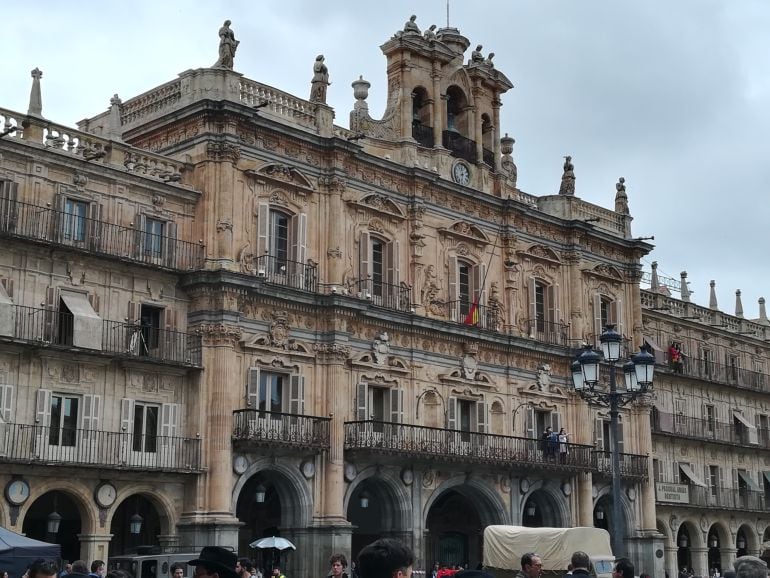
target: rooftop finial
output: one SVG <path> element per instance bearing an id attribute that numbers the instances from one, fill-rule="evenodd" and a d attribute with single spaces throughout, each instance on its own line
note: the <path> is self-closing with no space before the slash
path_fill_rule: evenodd
<path id="1" fill-rule="evenodd" d="M 651 284 L 650 288 L 652 292 L 659 292 L 660 288 L 660 285 L 657 271 L 658 263 L 654 260 L 651 264 Z"/>
<path id="2" fill-rule="evenodd" d="M 735 310 L 735 316 L 740 318 L 744 318 L 744 315 L 741 297 L 741 290 L 737 289 L 735 293 L 736 297 Z"/>
<path id="3" fill-rule="evenodd" d="M 718 306 L 717 301 L 715 289 L 715 281 L 711 279 L 710 284 L 710 291 L 709 304 L 709 308 L 713 310 L 718 310 Z"/>
<path id="4" fill-rule="evenodd" d="M 559 195 L 575 195 L 575 183 L 574 166 L 572 163 L 572 157 L 567 154 L 563 167 L 563 174 L 559 191 Z"/>
<path id="5" fill-rule="evenodd" d="M 219 46 L 219 58 L 213 67 L 218 68 L 223 68 L 232 70 L 234 65 L 234 57 L 238 46 L 240 42 L 235 39 L 234 33 L 230 28 L 231 22 L 229 19 L 224 21 L 223 25 L 219 30 L 220 43 Z"/>
<path id="6" fill-rule="evenodd" d="M 615 212 L 620 214 L 627 215 L 629 214 L 628 199 L 626 192 L 625 179 L 621 176 L 616 184 Z"/>
<path id="7" fill-rule="evenodd" d="M 685 302 L 689 302 L 691 294 L 687 280 L 687 272 L 683 270 L 680 274 L 680 290 L 681 300 Z"/>
<path id="8" fill-rule="evenodd" d="M 759 317 L 758 322 L 764 325 L 770 325 L 770 320 L 768 320 L 765 303 L 765 298 L 761 296 L 758 300 L 759 306 Z"/>
<path id="9" fill-rule="evenodd" d="M 117 93 L 110 100 L 109 122 L 107 129 L 107 136 L 112 140 L 121 140 L 122 136 L 122 131 L 120 110 L 122 102 Z"/>
<path id="10" fill-rule="evenodd" d="M 30 95 L 28 111 L 27 114 L 42 117 L 42 101 L 40 80 L 43 74 L 37 67 L 30 72 L 33 79 Z"/>

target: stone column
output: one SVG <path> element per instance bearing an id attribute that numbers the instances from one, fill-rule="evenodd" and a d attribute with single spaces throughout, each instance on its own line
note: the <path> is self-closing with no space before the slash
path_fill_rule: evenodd
<path id="1" fill-rule="evenodd" d="M 720 553 L 721 573 L 724 574 L 724 571 L 728 569 L 732 569 L 734 563 L 736 559 L 737 549 L 732 547 L 724 547 L 720 549 Z M 759 553 L 755 552 L 750 552 L 751 555 L 759 556 Z"/>
<path id="2" fill-rule="evenodd" d="M 482 94 L 481 88 L 478 85 L 473 87 L 472 91 L 473 97 L 473 104 L 472 108 L 474 125 L 472 134 L 475 141 L 477 162 L 483 162 L 483 140 L 481 114 L 481 108 L 478 102 L 481 98 Z M 471 133 L 469 130 L 469 136 Z"/>
<path id="3" fill-rule="evenodd" d="M 326 261 L 326 274 L 322 281 L 327 284 L 337 284 L 342 285 L 344 281 L 346 257 L 344 252 L 353 250 L 353 239 L 348 243 L 346 239 L 346 227 L 328 227 L 321 231 L 322 244 L 318 251 L 318 257 L 320 262 Z M 336 175 L 326 178 L 325 183 L 330 193 L 326 196 L 326 222 L 334 222 L 337 216 L 345 213 L 344 202 L 342 198 L 346 187 L 346 182 L 344 178 Z"/>
<path id="4" fill-rule="evenodd" d="M 678 549 L 676 545 L 671 546 L 668 543 L 665 548 L 665 568 L 670 578 L 675 578 L 679 575 L 678 560 Z"/>
<path id="5" fill-rule="evenodd" d="M 433 111 L 432 109 L 433 123 L 434 147 L 442 147 L 442 133 L 444 125 L 444 104 L 446 100 L 445 96 L 440 94 L 440 90 L 441 68 L 439 63 L 434 62 L 432 74 L 433 88 Z"/>
<path id="6" fill-rule="evenodd" d="M 78 534 L 77 537 L 80 543 L 80 558 L 87 561 L 100 560 L 106 561 L 109 556 L 109 544 L 114 534 Z"/>
<path id="7" fill-rule="evenodd" d="M 492 102 L 493 110 L 493 132 L 494 154 L 494 165 L 493 167 L 496 172 L 500 172 L 501 153 L 500 120 L 500 108 L 502 103 L 499 98 L 499 95 L 496 91 Z"/>
<path id="8" fill-rule="evenodd" d="M 695 548 L 691 547 L 690 550 L 693 570 L 695 575 L 704 577 L 709 575 L 708 560 L 708 548 Z"/>
<path id="9" fill-rule="evenodd" d="M 585 330 L 585 315 L 584 306 L 588 305 L 583 303 L 582 294 L 581 290 L 583 286 L 580 269 L 581 259 L 577 253 L 572 253 L 567 255 L 566 260 L 568 264 L 569 294 L 569 307 L 562 307 L 563 314 L 569 310 L 569 317 L 564 320 L 570 324 L 570 337 L 574 340 L 583 338 Z"/>
<path id="10" fill-rule="evenodd" d="M 577 503 L 578 507 L 577 516 L 577 525 L 583 527 L 593 527 L 593 484 L 591 472 L 582 472 L 577 475 Z"/>
<path id="11" fill-rule="evenodd" d="M 647 479 L 640 483 L 641 495 L 641 531 L 655 533 L 657 529 L 655 503 L 655 490 L 654 485 L 655 481 L 652 454 L 652 442 L 650 424 L 651 405 L 647 403 L 637 405 L 636 418 L 636 423 L 639 441 L 638 454 L 647 456 Z"/>

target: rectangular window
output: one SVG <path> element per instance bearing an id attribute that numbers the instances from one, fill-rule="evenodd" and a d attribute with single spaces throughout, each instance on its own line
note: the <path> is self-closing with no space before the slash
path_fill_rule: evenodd
<path id="1" fill-rule="evenodd" d="M 464 316 L 468 314 L 472 298 L 471 275 L 471 265 L 462 262 L 458 264 L 458 283 L 460 307 L 460 314 Z"/>
<path id="2" fill-rule="evenodd" d="M 712 377 L 714 370 L 713 351 L 709 349 L 703 348 L 701 351 L 701 359 L 702 375 L 708 378 Z"/>
<path id="3" fill-rule="evenodd" d="M 280 415 L 277 414 L 283 413 L 284 391 L 284 383 L 286 376 L 279 374 L 260 372 L 260 384 L 258 410 L 261 412 L 273 412 L 273 419 L 280 419 Z"/>
<path id="4" fill-rule="evenodd" d="M 76 446 L 78 421 L 79 397 L 60 395 L 52 395 L 51 400 L 51 410 L 49 440 L 49 445 L 72 447 Z"/>
<path id="5" fill-rule="evenodd" d="M 373 296 L 381 298 L 383 295 L 383 284 L 385 276 L 384 243 L 377 239 L 373 239 L 372 242 L 371 268 L 372 282 L 372 292 Z"/>
<path id="6" fill-rule="evenodd" d="M 86 237 L 86 222 L 88 211 L 88 204 L 85 202 L 67 198 L 64 204 L 63 227 L 63 235 L 64 239 L 77 242 L 85 241 Z"/>
<path id="7" fill-rule="evenodd" d="M 270 210 L 270 236 L 269 241 L 270 245 L 269 250 L 270 255 L 274 258 L 273 263 L 275 268 L 274 273 L 287 273 L 286 268 L 289 256 L 289 217 L 280 211 Z"/>
<path id="8" fill-rule="evenodd" d="M 707 481 L 709 486 L 711 495 L 715 497 L 718 495 L 719 487 L 719 466 L 715 465 L 708 466 L 709 478 Z"/>
<path id="9" fill-rule="evenodd" d="M 541 283 L 535 283 L 535 312 L 536 330 L 542 333 L 545 329 L 546 315 L 547 310 L 546 301 L 546 286 Z"/>
<path id="10" fill-rule="evenodd" d="M 716 428 L 715 409 L 714 405 L 706 405 L 704 409 L 705 409 L 705 414 L 707 432 L 711 438 L 715 435 Z"/>
<path id="11" fill-rule="evenodd" d="M 133 450 L 139 452 L 155 453 L 157 449 L 159 406 L 136 403 L 134 407 L 133 442 Z"/>
<path id="12" fill-rule="evenodd" d="M 166 222 L 148 217 L 145 219 L 144 242 L 144 251 L 148 256 L 159 258 L 163 256 L 163 245 Z"/>
<path id="13" fill-rule="evenodd" d="M 735 382 L 738 380 L 739 367 L 740 369 L 739 357 L 736 355 L 728 355 L 728 380 Z"/>
<path id="14" fill-rule="evenodd" d="M 611 317 L 611 301 L 606 298 L 602 298 L 600 302 L 600 311 L 601 325 L 602 329 L 606 328 L 612 322 Z"/>
<path id="15" fill-rule="evenodd" d="M 140 355 L 147 355 L 151 351 L 158 349 L 160 342 L 161 317 L 163 312 L 163 308 L 142 304 L 140 314 L 141 340 Z"/>

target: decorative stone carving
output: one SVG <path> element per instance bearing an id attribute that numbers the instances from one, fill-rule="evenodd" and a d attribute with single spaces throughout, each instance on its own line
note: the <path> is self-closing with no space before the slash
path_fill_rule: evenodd
<path id="1" fill-rule="evenodd" d="M 235 39 L 234 33 L 230 28 L 231 22 L 229 19 L 224 21 L 223 25 L 218 32 L 220 40 L 219 49 L 219 57 L 217 61 L 214 65 L 215 68 L 223 68 L 232 70 L 234 65 L 234 57 L 238 46 L 240 42 Z"/>
<path id="2" fill-rule="evenodd" d="M 351 482 L 356 479 L 357 473 L 357 469 L 355 465 L 347 461 L 344 465 L 344 477 L 347 482 Z"/>
<path id="3" fill-rule="evenodd" d="M 412 484 L 414 477 L 413 472 L 411 468 L 404 468 L 401 472 L 401 478 L 404 484 L 408 486 Z"/>
<path id="4" fill-rule="evenodd" d="M 425 279 L 421 291 L 421 303 L 426 307 L 437 299 L 440 288 L 438 282 L 435 265 L 431 264 L 425 269 Z"/>
<path id="5" fill-rule="evenodd" d="M 328 69 L 324 62 L 325 57 L 321 54 L 316 57 L 313 67 L 314 74 L 311 83 L 310 102 L 316 102 L 326 104 L 326 98 L 327 88 L 330 84 L 329 79 Z"/>
<path id="6" fill-rule="evenodd" d="M 515 140 L 506 133 L 504 137 L 501 140 L 501 150 L 502 154 L 501 163 L 501 169 L 507 180 L 510 185 L 515 188 L 517 184 L 517 167 L 512 157 L 513 147 Z"/>
<path id="7" fill-rule="evenodd" d="M 521 494 L 525 494 L 529 491 L 530 487 L 530 483 L 528 479 L 526 478 L 521 478 L 519 485 Z"/>
<path id="8" fill-rule="evenodd" d="M 380 365 L 384 365 L 387 363 L 390 352 L 389 337 L 387 332 L 381 332 L 372 344 L 372 352 L 376 364 Z"/>
<path id="9" fill-rule="evenodd" d="M 209 158 L 216 161 L 228 161 L 232 163 L 237 162 L 240 157 L 240 147 L 229 143 L 221 142 L 208 142 L 207 144 L 206 153 Z"/>
<path id="10" fill-rule="evenodd" d="M 303 475 L 307 479 L 312 479 L 315 474 L 315 463 L 311 460 L 306 460 L 301 464 L 300 469 Z"/>
<path id="11" fill-rule="evenodd" d="M 217 233 L 221 233 L 227 230 L 232 231 L 233 229 L 233 221 L 229 218 L 224 218 L 217 221 L 216 226 Z"/>
<path id="12" fill-rule="evenodd" d="M 234 345 L 241 341 L 242 335 L 240 327 L 221 324 L 205 323 L 195 328 L 195 333 L 202 336 L 204 346 L 227 345 Z"/>
<path id="13" fill-rule="evenodd" d="M 549 391 L 551 384 L 551 368 L 550 364 L 540 364 L 537 369 L 537 376 L 536 380 L 538 391 Z"/>
<path id="14" fill-rule="evenodd" d="M 287 348 L 287 344 L 289 332 L 288 319 L 287 313 L 284 311 L 276 311 L 272 313 L 272 321 L 269 329 L 270 345 L 277 348 Z"/>
<path id="15" fill-rule="evenodd" d="M 563 167 L 563 173 L 559 193 L 561 195 L 575 195 L 575 181 L 574 166 L 572 162 L 572 156 L 564 156 L 565 160 Z"/>
<path id="16" fill-rule="evenodd" d="M 465 353 L 462 359 L 462 367 L 463 375 L 464 379 L 475 380 L 478 364 L 476 357 L 478 353 L 478 344 L 470 342 L 472 343 L 465 343 L 463 347 Z"/>
<path id="17" fill-rule="evenodd" d="M 333 343 L 318 343 L 314 344 L 314 349 L 319 357 L 324 357 L 330 360 L 343 361 L 347 360 L 350 356 L 351 349 L 350 346 L 341 344 L 335 342 Z"/>

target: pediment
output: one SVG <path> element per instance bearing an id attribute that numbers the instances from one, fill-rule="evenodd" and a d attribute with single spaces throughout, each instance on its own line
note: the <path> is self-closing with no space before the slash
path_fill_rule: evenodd
<path id="1" fill-rule="evenodd" d="M 455 388 L 469 388 L 478 387 L 491 390 L 497 390 L 496 386 L 488 374 L 478 371 L 476 372 L 473 380 L 468 379 L 463 376 L 462 369 L 458 368 L 447 374 L 439 374 L 438 379 L 443 383 L 451 386 Z"/>
<path id="2" fill-rule="evenodd" d="M 556 252 L 552 249 L 546 246 L 538 244 L 534 244 L 525 250 L 516 252 L 521 257 L 528 257 L 535 260 L 546 262 L 552 264 L 561 264 L 561 260 Z"/>
<path id="3" fill-rule="evenodd" d="M 250 169 L 243 172 L 253 177 L 264 177 L 305 188 L 310 189 L 314 189 L 312 182 L 303 172 L 296 168 L 282 163 L 268 163 L 255 170 Z"/>
<path id="4" fill-rule="evenodd" d="M 402 220 L 406 218 L 405 212 L 391 199 L 383 195 L 372 193 L 364 196 L 358 199 L 348 201 L 351 205 L 389 217 Z"/>
<path id="5" fill-rule="evenodd" d="M 624 276 L 622 272 L 617 267 L 602 263 L 590 269 L 584 269 L 583 272 L 605 280 L 617 283 L 618 282 L 623 282 Z"/>
<path id="6" fill-rule="evenodd" d="M 396 356 L 388 356 L 386 363 L 384 364 L 377 363 L 374 353 L 370 352 L 366 352 L 350 360 L 351 367 L 367 370 L 376 370 L 380 372 L 385 371 L 392 373 L 405 374 L 409 373 L 409 369 L 407 363 L 402 359 Z"/>
<path id="7" fill-rule="evenodd" d="M 286 339 L 283 343 L 276 341 L 274 336 L 269 333 L 255 335 L 252 339 L 242 341 L 241 344 L 244 350 L 259 351 L 267 353 L 294 356 L 312 357 L 314 354 L 311 349 L 306 343 L 293 339 Z"/>
<path id="8" fill-rule="evenodd" d="M 439 232 L 447 236 L 463 241 L 474 243 L 489 244 L 489 239 L 485 233 L 477 226 L 466 221 L 457 221 L 448 227 L 439 229 Z"/>

